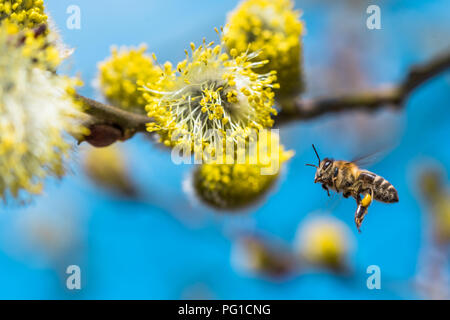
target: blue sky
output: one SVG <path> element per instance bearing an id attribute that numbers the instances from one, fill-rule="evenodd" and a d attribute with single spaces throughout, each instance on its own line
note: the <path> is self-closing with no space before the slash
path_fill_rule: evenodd
<path id="1" fill-rule="evenodd" d="M 415 188 L 415 171 L 424 160 L 433 159 L 450 172 L 449 123 L 450 77 L 448 73 L 431 81 L 411 96 L 403 111 L 386 110 L 375 114 L 340 115 L 290 125 L 281 129 L 283 145 L 296 152 L 274 191 L 263 204 L 237 215 L 218 213 L 191 200 L 182 190 L 182 183 L 192 170 L 192 166 L 176 166 L 170 160 L 170 154 L 140 135 L 120 145 L 127 159 L 131 175 L 145 197 L 140 203 L 121 199 L 93 185 L 80 169 L 80 159 L 87 146 L 80 146 L 81 155 L 71 163 L 72 173 L 61 181 L 48 181 L 46 193 L 24 207 L 9 206 L 0 213 L 0 298 L 85 299 L 175 299 L 192 296 L 226 299 L 402 299 L 423 297 L 411 287 L 418 270 L 418 262 L 427 243 L 426 233 L 427 219 Z M 304 38 L 304 58 L 309 96 L 385 85 L 401 79 L 411 64 L 425 60 L 449 46 L 450 12 L 447 0 L 431 1 L 378 1 L 382 11 L 382 30 L 368 30 L 365 26 L 367 4 L 363 1 L 298 1 L 295 6 L 302 10 L 307 32 Z M 227 12 L 234 8 L 238 1 L 180 1 L 129 1 L 46 0 L 47 8 L 56 22 L 66 43 L 76 50 L 66 67 L 69 73 L 80 75 L 86 84 L 80 92 L 91 97 L 100 97 L 91 84 L 95 77 L 97 63 L 108 56 L 111 45 L 136 45 L 147 43 L 150 51 L 157 54 L 159 61 L 180 61 L 191 41 L 199 43 L 204 36 L 209 40 L 218 40 L 213 28 L 224 24 Z M 293 244 L 298 225 L 317 211 L 325 211 L 344 222 L 351 230 L 356 249 L 350 260 L 356 274 L 350 280 L 322 272 L 302 275 L 281 283 L 275 283 L 239 272 L 230 262 L 236 229 L 259 232 Z M 354 203 L 349 200 L 330 201 L 320 186 L 313 184 L 314 171 L 303 164 L 315 160 L 310 143 L 315 143 L 324 157 L 348 158 L 380 144 L 389 150 L 388 154 L 370 169 L 389 179 L 399 191 L 400 202 L 394 205 L 374 204 L 363 226 L 363 233 L 358 234 L 353 221 Z M 76 292 L 65 289 L 65 268 L 71 264 L 80 265 L 82 272 L 82 290 Z M 368 290 L 365 282 L 368 265 L 381 266 L 383 286 L 381 290 Z M 81 8 L 81 30 L 66 29 L 67 7 L 74 4 Z M 26 226 L 39 220 L 54 236 L 50 242 L 39 242 Z"/>

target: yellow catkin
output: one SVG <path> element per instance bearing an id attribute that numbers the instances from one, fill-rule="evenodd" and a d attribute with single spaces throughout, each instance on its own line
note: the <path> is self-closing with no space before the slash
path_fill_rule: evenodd
<path id="1" fill-rule="evenodd" d="M 51 71 L 56 71 L 56 67 L 60 64 L 61 60 L 67 58 L 72 54 L 73 50 L 67 47 L 63 42 L 56 27 L 51 19 L 45 13 L 44 0 L 0 0 L 0 22 L 4 22 L 4 25 L 8 24 L 9 27 L 13 26 L 22 32 L 25 40 L 19 40 L 30 42 L 31 46 L 40 47 L 40 50 L 36 50 L 30 49 L 30 46 L 24 46 L 25 50 L 28 50 L 28 54 L 33 54 L 35 60 L 42 64 L 45 64 L 45 68 Z M 36 38 L 37 40 L 31 38 Z"/>
<path id="2" fill-rule="evenodd" d="M 22 28 L 27 28 L 31 29 L 36 27 L 41 24 L 47 23 L 48 18 L 44 11 L 44 0 L 0 0 L 0 22 L 5 20 L 18 24 Z"/>
<path id="3" fill-rule="evenodd" d="M 337 271 L 345 269 L 350 247 L 349 235 L 348 227 L 337 219 L 329 217 L 315 217 L 308 220 L 300 227 L 297 238 L 297 246 L 300 254 L 303 259 L 310 264 L 331 269 Z"/>
<path id="4" fill-rule="evenodd" d="M 282 279 L 292 274 L 296 267 L 296 261 L 295 256 L 291 254 L 290 248 L 284 244 L 274 239 L 268 239 L 259 235 L 251 234 L 245 234 L 240 236 L 236 245 L 232 253 L 232 263 L 239 269 L 257 274 L 274 279 Z"/>
<path id="5" fill-rule="evenodd" d="M 245 158 L 245 163 L 223 164 L 218 164 L 214 162 L 203 164 L 194 172 L 193 181 L 194 189 L 198 197 L 207 204 L 219 209 L 237 209 L 246 207 L 255 203 L 271 188 L 279 176 L 282 168 L 283 164 L 293 156 L 293 151 L 285 151 L 284 148 L 277 143 L 272 145 L 273 138 L 278 139 L 274 134 L 268 139 L 264 139 L 259 142 L 257 148 L 257 157 L 251 157 L 248 152 Z M 269 174 L 265 174 L 263 169 L 273 166 L 275 162 L 278 169 Z"/>
<path id="6" fill-rule="evenodd" d="M 62 61 L 62 57 L 57 47 L 51 43 L 48 42 L 46 37 L 35 37 L 33 32 L 31 30 L 21 31 L 25 38 L 24 43 L 19 47 L 22 49 L 23 55 L 34 61 L 34 64 L 44 69 L 54 71 L 59 66 Z"/>
<path id="7" fill-rule="evenodd" d="M 258 55 L 242 53 L 233 57 L 223 52 L 223 45 L 208 44 L 204 43 L 197 47 L 191 45 L 191 53 L 186 52 L 187 57 L 174 68 L 170 64 L 166 64 L 164 72 L 157 83 L 148 83 L 143 86 L 144 97 L 148 102 L 146 109 L 153 122 L 148 124 L 148 130 L 159 134 L 162 143 L 169 146 L 185 145 L 189 148 L 194 149 L 194 141 L 200 140 L 203 145 L 208 144 L 208 133 L 212 130 L 225 136 L 227 132 L 233 137 L 238 136 L 245 138 L 251 131 L 273 126 L 271 115 L 277 113 L 273 107 L 274 95 L 272 88 L 276 86 L 275 81 L 276 77 L 273 73 L 257 74 L 253 72 L 252 68 L 264 63 L 252 61 Z"/>
<path id="8" fill-rule="evenodd" d="M 106 60 L 99 64 L 99 76 L 98 76 L 100 88 L 105 97 L 114 105 L 132 111 L 140 113 L 145 113 L 145 107 L 147 103 L 142 94 L 138 89 L 138 82 L 144 83 L 157 81 L 161 75 L 163 71 L 160 67 L 154 64 L 151 57 L 145 53 L 146 47 L 142 46 L 138 48 L 124 48 L 117 50 L 116 48 L 112 49 L 112 55 Z"/>
<path id="9" fill-rule="evenodd" d="M 84 158 L 83 167 L 87 175 L 98 185 L 111 190 L 121 195 L 128 196 L 134 195 L 136 191 L 127 172 L 126 161 L 125 157 L 121 151 L 115 144 L 106 148 L 90 148 Z"/>
<path id="10" fill-rule="evenodd" d="M 5 21 L 0 25 L 0 173 L 0 199 L 8 196 L 19 197 L 22 190 L 32 193 L 39 193 L 42 188 L 43 180 L 48 176 L 61 176 L 64 172 L 64 161 L 71 147 L 67 139 L 67 132 L 76 134 L 84 131 L 74 118 L 79 118 L 79 106 L 74 103 L 72 94 L 74 81 L 65 77 L 59 76 L 47 69 L 48 61 L 46 55 L 50 48 L 42 46 L 42 40 L 26 34 L 20 33 L 16 24 Z"/>
<path id="11" fill-rule="evenodd" d="M 224 39 L 230 54 L 233 50 L 237 53 L 248 52 L 260 52 L 257 59 L 261 61 L 268 60 L 267 64 L 260 68 L 253 70 L 258 73 L 265 73 L 272 70 L 276 70 L 280 89 L 275 91 L 278 99 L 290 98 L 303 90 L 302 50 L 301 37 L 304 32 L 304 25 L 299 19 L 300 13 L 293 9 L 293 2 L 289 0 L 245 0 L 229 15 L 225 29 Z"/>
<path id="12" fill-rule="evenodd" d="M 446 173 L 435 167 L 430 167 L 422 172 L 419 183 L 421 192 L 427 203 L 430 216 L 432 223 L 434 238 L 440 243 L 450 243 L 450 190 L 445 180 Z"/>

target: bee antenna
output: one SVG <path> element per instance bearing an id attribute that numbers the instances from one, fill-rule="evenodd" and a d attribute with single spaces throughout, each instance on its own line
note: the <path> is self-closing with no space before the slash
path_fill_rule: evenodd
<path id="1" fill-rule="evenodd" d="M 312 146 L 317 157 L 319 162 L 319 166 L 321 161 L 321 160 L 315 147 L 313 143 Z"/>
<path id="2" fill-rule="evenodd" d="M 304 165 L 313 167 L 318 168 L 316 165 L 310 164 L 306 164 Z"/>

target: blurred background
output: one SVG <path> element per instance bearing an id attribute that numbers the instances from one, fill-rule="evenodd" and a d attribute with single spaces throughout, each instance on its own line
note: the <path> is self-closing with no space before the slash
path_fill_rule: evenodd
<path id="1" fill-rule="evenodd" d="M 242 212 L 217 212 L 202 204 L 182 187 L 194 166 L 173 164 L 168 152 L 141 135 L 115 146 L 112 154 L 103 156 L 117 161 L 118 180 L 99 185 L 98 169 L 92 168 L 92 147 L 82 143 L 76 158 L 70 165 L 71 174 L 61 181 L 48 180 L 44 194 L 25 206 L 11 205 L 0 208 L 0 298 L 5 299 L 413 299 L 449 298 L 449 268 L 450 112 L 450 76 L 448 72 L 429 82 L 414 93 L 403 110 L 386 109 L 372 114 L 364 113 L 337 114 L 281 127 L 282 143 L 297 154 L 287 165 L 276 187 L 261 203 Z M 296 2 L 307 30 L 303 40 L 307 89 L 305 96 L 311 97 L 380 87 L 402 80 L 410 65 L 427 60 L 450 47 L 450 6 L 447 0 L 332 1 L 304 0 Z M 65 72 L 81 76 L 85 83 L 80 94 L 101 99 L 93 83 L 97 73 L 97 63 L 109 56 L 111 45 L 137 46 L 146 42 L 150 52 L 155 52 L 160 62 L 182 60 L 190 42 L 218 40 L 213 28 L 224 25 L 227 14 L 239 1 L 129 0 L 125 1 L 47 0 L 46 6 L 67 44 L 76 50 L 66 65 Z M 328 198 L 326 192 L 313 183 L 314 171 L 303 164 L 316 162 L 311 143 L 316 145 L 322 157 L 349 159 L 381 149 L 387 150 L 384 157 L 368 169 L 386 177 L 398 190 L 400 202 L 392 205 L 373 203 L 359 235 L 354 225 L 355 202 L 336 196 Z M 320 245 L 341 241 L 333 259 L 315 261 L 315 241 Z M 367 7 L 372 4 L 380 5 L 382 30 L 370 30 L 366 28 Z M 81 290 L 66 289 L 66 267 L 77 264 L 81 269 Z M 78 5 L 81 10 L 81 30 L 71 30 L 66 27 L 69 5 Z M 369 290 L 366 283 L 370 265 L 379 266 L 381 273 L 381 290 Z M 312 231 L 321 223 L 334 226 L 322 239 Z M 296 258 L 309 252 L 312 257 L 308 265 L 298 264 Z"/>

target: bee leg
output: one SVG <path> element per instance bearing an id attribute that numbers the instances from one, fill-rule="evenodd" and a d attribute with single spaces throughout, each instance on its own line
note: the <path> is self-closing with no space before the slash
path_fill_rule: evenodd
<path id="1" fill-rule="evenodd" d="M 330 193 L 328 187 L 324 184 L 322 184 L 322 188 L 327 191 L 328 196 L 330 196 Z"/>
<path id="2" fill-rule="evenodd" d="M 336 167 L 335 170 L 334 174 L 332 178 L 332 183 L 336 189 L 337 174 L 338 176 L 339 171 Z"/>
<path id="3" fill-rule="evenodd" d="M 371 194 L 367 193 L 361 201 L 360 204 L 365 207 L 369 207 L 372 202 L 373 196 L 373 192 L 369 193 Z"/>
<path id="4" fill-rule="evenodd" d="M 368 207 L 363 206 L 362 204 L 358 204 L 355 214 L 355 222 L 359 233 L 361 233 L 361 229 L 360 228 L 364 218 L 368 211 Z"/>
<path id="5" fill-rule="evenodd" d="M 373 191 L 369 189 L 370 193 L 366 193 L 363 199 L 362 200 L 360 194 L 357 195 L 357 203 L 358 205 L 355 214 L 355 222 L 359 232 L 361 232 L 360 227 L 362 223 L 364 218 L 368 211 L 368 208 L 372 202 L 372 195 Z"/>

